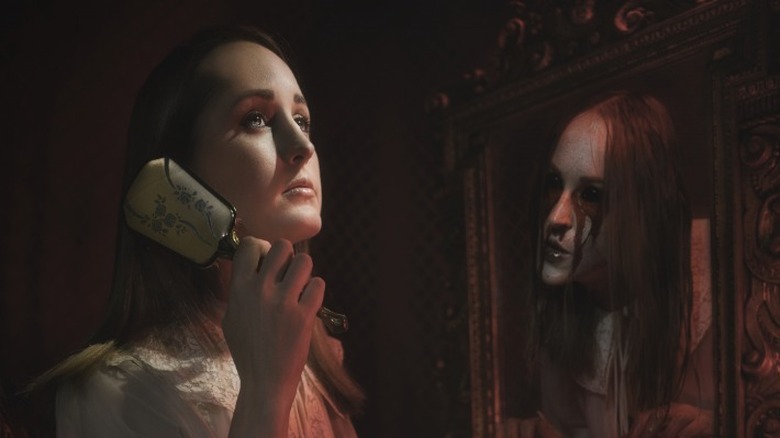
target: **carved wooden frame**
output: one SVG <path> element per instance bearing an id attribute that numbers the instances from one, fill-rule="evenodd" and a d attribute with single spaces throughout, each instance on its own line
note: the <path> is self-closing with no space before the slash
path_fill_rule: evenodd
<path id="1" fill-rule="evenodd" d="M 502 347 L 497 322 L 498 313 L 490 220 L 493 208 L 490 192 L 489 140 L 494 122 L 520 112 L 527 112 L 551 99 L 559 99 L 593 83 L 648 70 L 706 51 L 713 61 L 710 74 L 713 109 L 711 122 L 713 190 L 712 237 L 713 297 L 717 367 L 718 408 L 715 428 L 720 437 L 780 435 L 780 78 L 775 59 L 780 57 L 777 26 L 780 22 L 780 0 L 726 0 L 707 2 L 660 2 L 648 0 L 619 2 L 614 20 L 590 27 L 582 36 L 566 32 L 566 38 L 580 38 L 589 44 L 564 43 L 576 48 L 560 59 L 552 59 L 548 48 L 561 46 L 561 36 L 531 28 L 551 12 L 544 2 L 510 1 L 514 14 L 500 34 L 497 69 L 473 73 L 468 84 L 460 84 L 437 96 L 434 104 L 443 107 L 441 124 L 447 169 L 460 186 L 453 190 L 464 202 L 463 238 L 466 250 L 464 291 L 469 311 L 470 370 L 472 437 L 500 437 L 500 424 L 504 421 L 500 363 L 496 360 Z M 577 19 L 587 18 L 595 1 L 563 2 L 554 13 Z M 665 5 L 664 13 L 653 14 L 654 6 Z M 598 26 L 613 26 L 611 34 Z M 486 78 L 493 78 L 494 83 L 486 86 Z M 594 33 L 602 38 L 594 42 Z"/>

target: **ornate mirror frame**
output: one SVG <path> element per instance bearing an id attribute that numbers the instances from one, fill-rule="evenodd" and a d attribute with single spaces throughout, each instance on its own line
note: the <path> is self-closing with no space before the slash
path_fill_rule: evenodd
<path id="1" fill-rule="evenodd" d="M 501 245 L 496 235 L 498 217 L 494 182 L 497 144 L 511 138 L 511 126 L 532 126 L 535 115 L 588 92 L 663 75 L 667 80 L 683 73 L 704 93 L 706 111 L 701 115 L 705 162 L 712 197 L 707 206 L 710 223 L 712 287 L 717 396 L 716 431 L 723 437 L 771 435 L 780 433 L 780 167 L 780 0 L 665 1 L 641 0 L 614 2 L 584 0 L 559 2 L 510 1 L 511 16 L 499 36 L 496 67 L 471 74 L 466 82 L 444 91 L 433 102 L 441 109 L 439 121 L 450 183 L 449 195 L 461 201 L 464 213 L 460 232 L 451 233 L 465 248 L 465 277 L 459 289 L 468 307 L 471 432 L 472 437 L 500 437 L 500 426 L 507 416 L 507 364 L 502 359 L 512 347 L 506 344 L 504 326 L 508 317 L 501 309 L 508 299 L 499 288 Z M 697 67 L 698 72 L 678 71 Z M 505 189 L 523 191 L 522 186 Z"/>

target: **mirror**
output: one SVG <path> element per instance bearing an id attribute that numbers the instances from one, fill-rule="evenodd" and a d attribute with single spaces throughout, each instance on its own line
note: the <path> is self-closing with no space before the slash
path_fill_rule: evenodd
<path id="1" fill-rule="evenodd" d="M 579 102 L 608 91 L 628 90 L 651 94 L 667 107 L 681 143 L 683 185 L 689 196 L 693 220 L 691 237 L 694 319 L 710 319 L 713 344 L 707 376 L 714 399 L 713 432 L 719 436 L 774 435 L 780 428 L 780 390 L 777 355 L 780 343 L 780 251 L 776 245 L 780 183 L 780 78 L 777 74 L 779 7 L 777 2 L 718 1 L 694 2 L 630 1 L 617 6 L 611 2 L 576 2 L 552 5 L 542 2 L 510 2 L 513 12 L 499 36 L 497 69 L 470 76 L 471 82 L 450 87 L 437 98 L 448 106 L 441 112 L 440 127 L 451 183 L 448 194 L 462 203 L 461 233 L 451 233 L 465 249 L 463 264 L 466 275 L 459 289 L 468 307 L 471 436 L 478 437 L 509 436 L 506 425 L 516 418 L 534 417 L 541 406 L 538 376 L 525 369 L 527 332 L 521 323 L 529 312 L 523 295 L 533 261 L 529 259 L 531 240 L 536 238 L 529 214 L 535 176 L 560 118 Z"/>

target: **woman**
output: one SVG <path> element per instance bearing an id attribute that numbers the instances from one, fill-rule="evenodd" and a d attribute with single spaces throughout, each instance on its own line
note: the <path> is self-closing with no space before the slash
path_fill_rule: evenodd
<path id="1" fill-rule="evenodd" d="M 709 309 L 692 305 L 690 266 L 691 217 L 679 170 L 679 147 L 675 139 L 672 123 L 664 106 L 650 95 L 615 93 L 586 106 L 565 122 L 551 155 L 538 202 L 538 240 L 534 245 L 535 263 L 529 309 L 535 309 L 528 332 L 532 335 L 531 354 L 540 366 L 542 406 L 540 417 L 522 425 L 525 435 L 538 434 L 591 437 L 646 436 L 697 436 L 712 433 L 711 336 L 709 332 Z M 691 330 L 690 317 L 708 322 Z"/>
<path id="2" fill-rule="evenodd" d="M 356 435 L 349 419 L 362 403 L 362 392 L 341 367 L 340 344 L 329 337 L 315 315 L 322 302 L 325 285 L 321 278 L 312 276 L 312 259 L 306 254 L 293 252 L 320 231 L 321 191 L 317 153 L 309 137 L 311 122 L 305 98 L 279 47 L 266 35 L 250 28 L 229 28 L 206 31 L 172 52 L 151 74 L 137 98 L 129 130 L 125 190 L 142 165 L 152 158 L 167 156 L 186 166 L 236 207 L 241 241 L 232 261 L 220 260 L 207 269 L 195 267 L 181 257 L 131 232 L 120 217 L 116 267 L 109 315 L 89 347 L 65 361 L 40 379 L 37 388 L 56 392 L 56 428 L 59 436 L 286 436 L 348 437 Z"/>

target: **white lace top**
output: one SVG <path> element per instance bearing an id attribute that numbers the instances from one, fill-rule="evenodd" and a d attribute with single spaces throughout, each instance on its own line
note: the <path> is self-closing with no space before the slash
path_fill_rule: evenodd
<path id="1" fill-rule="evenodd" d="M 222 348 L 223 354 L 209 354 L 191 333 L 183 330 L 169 330 L 163 335 L 153 336 L 130 349 L 117 352 L 107 359 L 103 365 L 83 382 L 68 382 L 58 389 L 56 405 L 57 435 L 61 437 L 117 436 L 162 437 L 184 436 L 189 437 L 227 437 L 240 386 L 240 381 L 227 348 Z M 305 366 L 290 414 L 288 436 L 292 438 L 304 437 L 331 438 L 356 436 L 349 418 L 339 411 L 311 369 Z M 220 338 L 221 330 L 215 326 Z"/>

